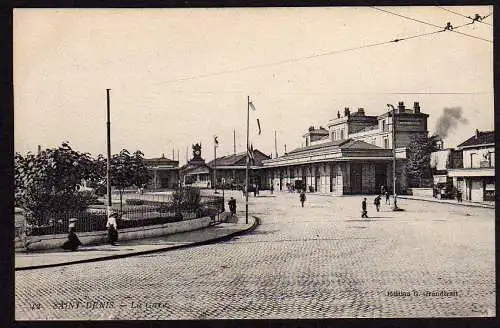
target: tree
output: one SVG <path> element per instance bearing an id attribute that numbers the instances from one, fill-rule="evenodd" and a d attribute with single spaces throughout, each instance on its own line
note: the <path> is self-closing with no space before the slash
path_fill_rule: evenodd
<path id="1" fill-rule="evenodd" d="M 60 147 L 45 150 L 36 155 L 29 153 L 23 157 L 20 153 L 15 154 L 15 204 L 28 210 L 33 214 L 36 223 L 42 224 L 46 213 L 55 211 L 76 210 L 81 209 L 88 205 L 91 199 L 86 196 L 80 195 L 77 191 L 82 179 L 97 179 L 97 173 L 94 169 L 93 160 L 88 153 L 81 153 L 72 149 L 66 141 Z"/>
<path id="2" fill-rule="evenodd" d="M 133 184 L 138 187 L 142 187 L 146 185 L 151 179 L 151 175 L 144 162 L 144 154 L 139 150 L 133 153 L 132 162 L 132 169 L 134 173 L 132 181 Z"/>
<path id="3" fill-rule="evenodd" d="M 148 171 L 143 159 L 143 153 L 138 150 L 131 156 L 128 150 L 122 149 L 119 154 L 112 155 L 110 165 L 111 185 L 117 188 L 120 193 L 120 212 L 122 208 L 122 197 L 124 189 L 132 186 L 141 187 L 149 181 L 150 177 L 149 171 Z"/>
<path id="4" fill-rule="evenodd" d="M 432 177 L 431 162 L 431 153 L 437 150 L 436 144 L 437 136 L 428 137 L 424 135 L 418 135 L 416 136 L 412 136 L 410 142 L 407 147 L 408 159 L 406 167 L 406 172 L 408 175 L 410 182 L 410 186 L 415 187 L 423 187 L 423 180 L 428 179 Z"/>

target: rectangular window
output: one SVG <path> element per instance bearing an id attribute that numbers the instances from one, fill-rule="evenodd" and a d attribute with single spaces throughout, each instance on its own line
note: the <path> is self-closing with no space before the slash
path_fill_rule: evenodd
<path id="1" fill-rule="evenodd" d="M 334 130 L 332 133 L 332 140 L 336 140 L 336 134 Z"/>
<path id="2" fill-rule="evenodd" d="M 383 120 L 382 121 L 382 131 L 386 131 L 387 127 L 386 128 L 386 123 L 385 119 Z"/>
<path id="3" fill-rule="evenodd" d="M 384 148 L 387 149 L 389 148 L 389 142 L 388 138 L 384 138 Z"/>
<path id="4" fill-rule="evenodd" d="M 343 140 L 344 138 L 344 129 L 341 129 L 340 134 L 340 139 Z"/>

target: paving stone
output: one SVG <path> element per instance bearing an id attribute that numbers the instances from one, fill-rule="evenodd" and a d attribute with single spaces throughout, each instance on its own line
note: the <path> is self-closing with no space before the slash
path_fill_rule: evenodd
<path id="1" fill-rule="evenodd" d="M 220 319 L 326 318 L 357 317 L 436 317 L 495 316 L 495 266 L 494 209 L 455 207 L 445 204 L 399 200 L 399 204 L 406 212 L 393 212 L 384 203 L 379 213 L 369 207 L 369 220 L 360 219 L 361 197 L 327 197 L 308 195 L 305 207 L 301 209 L 297 194 L 277 193 L 277 197 L 250 197 L 250 209 L 263 220 L 256 231 L 227 242 L 149 255 L 62 267 L 15 272 L 16 320 L 36 320 L 43 319 L 67 320 Z M 458 296 L 423 296 L 424 291 L 457 291 Z M 387 296 L 390 291 L 409 291 L 411 296 Z M 236 194 L 239 208 L 245 208 L 241 194 Z M 42 309 L 32 310 L 30 306 L 38 301 Z"/>

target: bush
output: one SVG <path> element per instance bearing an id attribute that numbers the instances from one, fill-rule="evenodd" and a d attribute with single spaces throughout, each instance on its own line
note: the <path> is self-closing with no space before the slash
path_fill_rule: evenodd
<path id="1" fill-rule="evenodd" d="M 146 203 L 143 200 L 139 199 L 126 199 L 125 203 L 128 205 L 143 205 Z"/>
<path id="2" fill-rule="evenodd" d="M 200 206 L 201 198 L 200 190 L 197 188 L 191 188 L 187 187 L 182 189 L 177 189 L 172 193 L 170 197 L 172 202 L 176 208 L 185 209 L 189 208 L 190 209 L 196 209 Z"/>

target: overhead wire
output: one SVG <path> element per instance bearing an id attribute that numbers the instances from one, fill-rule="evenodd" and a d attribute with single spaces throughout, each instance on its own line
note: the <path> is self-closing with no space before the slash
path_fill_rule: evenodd
<path id="1" fill-rule="evenodd" d="M 464 15 L 448 9 L 441 6 L 435 6 L 445 11 L 447 11 L 456 15 L 479 22 L 480 23 L 485 24 L 489 26 L 493 26 L 492 24 L 482 21 L 493 13 L 489 13 L 488 15 L 482 17 L 477 14 L 475 18 L 473 18 L 469 16 Z M 477 18 L 479 17 L 480 19 Z"/>
<path id="2" fill-rule="evenodd" d="M 445 30 L 440 27 L 438 27 L 442 29 L 435 31 L 402 38 L 397 38 L 392 40 L 364 45 L 356 47 L 338 50 L 330 51 L 322 53 L 279 61 L 263 64 L 248 66 L 236 69 L 204 74 L 187 77 L 168 80 L 156 83 L 154 84 L 164 84 L 182 81 L 193 80 L 208 77 L 223 75 L 256 69 L 273 66 L 277 66 L 310 59 L 353 51 L 368 48 L 394 43 L 435 34 L 444 32 Z"/>
<path id="3" fill-rule="evenodd" d="M 458 26 L 453 27 L 450 23 L 445 27 L 434 24 L 413 18 L 376 7 L 370 7 L 372 8 L 393 15 L 438 28 L 438 30 L 432 32 L 424 33 L 398 39 L 398 38 L 392 40 L 364 45 L 356 47 L 338 50 L 330 51 L 318 54 L 316 54 L 263 64 L 248 66 L 236 69 L 191 76 L 163 81 L 156 83 L 153 85 L 164 84 L 193 80 L 209 77 L 230 74 L 250 70 L 274 66 L 282 65 L 305 60 L 353 51 L 384 45 L 431 35 L 441 33 L 446 31 L 450 31 L 470 37 L 492 43 L 493 41 L 482 38 L 457 31 L 455 30 L 457 29 L 474 23 L 474 21 Z M 485 18 L 491 15 L 491 13 L 483 17 Z"/>
<path id="4" fill-rule="evenodd" d="M 461 32 L 455 30 L 458 28 L 465 26 L 470 25 L 474 23 L 474 21 L 456 27 L 454 27 L 449 23 L 445 26 L 443 31 L 450 31 L 456 33 L 473 38 L 485 41 L 491 43 L 493 43 L 493 41 L 476 36 Z M 406 19 L 417 22 L 427 25 L 440 28 L 444 27 L 438 25 L 420 20 L 390 11 L 383 9 L 375 7 L 370 7 L 376 10 L 380 11 L 393 15 Z"/>

